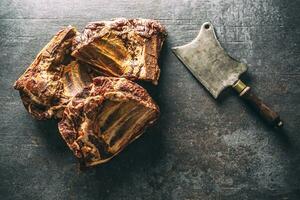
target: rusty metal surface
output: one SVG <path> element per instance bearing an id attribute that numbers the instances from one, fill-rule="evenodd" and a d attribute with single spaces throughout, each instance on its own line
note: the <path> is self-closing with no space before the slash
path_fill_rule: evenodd
<path id="1" fill-rule="evenodd" d="M 300 21 L 300 1 L 265 0 L 204 0 L 166 1 L 154 0 L 142 1 L 128 0 L 110 1 L 36 0 L 0 0 L 0 7 L 0 147 L 0 199 L 40 199 L 44 200 L 63 199 L 103 199 L 107 200 L 124 199 L 181 199 L 197 200 L 202 199 L 248 200 L 300 199 L 300 136 L 300 103 Z M 61 27 L 71 24 L 82 30 L 87 22 L 121 16 L 155 18 L 167 26 L 168 38 L 163 48 L 160 61 L 161 69 L 161 78 L 157 87 L 147 87 L 161 108 L 161 116 L 158 125 L 150 130 L 109 163 L 84 172 L 77 171 L 77 162 L 58 134 L 56 121 L 39 122 L 31 118 L 25 110 L 17 92 L 12 89 L 13 83 L 32 61 L 38 52 Z M 216 101 L 182 64 L 171 51 L 171 47 L 186 44 L 197 36 L 200 27 L 206 20 L 214 24 L 219 41 L 226 51 L 237 59 L 247 64 L 249 70 L 242 77 L 243 81 L 248 84 L 280 113 L 286 123 L 283 132 L 276 132 L 269 128 L 229 90 L 222 93 Z"/>
<path id="2" fill-rule="evenodd" d="M 239 78 L 241 74 L 247 70 L 247 66 L 245 64 L 241 63 L 229 56 L 226 52 L 221 46 L 215 34 L 214 28 L 212 24 L 206 21 L 201 27 L 198 36 L 189 43 L 182 46 L 174 47 L 172 49 L 175 54 L 192 73 L 204 86 L 212 95 L 216 99 L 222 91 L 226 88 L 233 85 Z"/>

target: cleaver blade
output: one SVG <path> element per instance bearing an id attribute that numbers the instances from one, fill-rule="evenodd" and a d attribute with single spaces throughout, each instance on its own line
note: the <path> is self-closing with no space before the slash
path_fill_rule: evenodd
<path id="1" fill-rule="evenodd" d="M 214 29 L 211 23 L 207 22 L 201 26 L 200 31 L 198 35 L 194 40 L 187 44 L 182 46 L 174 47 L 172 49 L 174 53 L 185 65 L 191 72 L 202 84 L 212 95 L 216 99 L 222 91 L 227 87 L 232 86 L 235 82 L 239 80 L 239 76 L 247 70 L 247 66 L 244 64 L 239 62 L 233 58 L 228 55 L 222 47 L 216 37 Z"/>

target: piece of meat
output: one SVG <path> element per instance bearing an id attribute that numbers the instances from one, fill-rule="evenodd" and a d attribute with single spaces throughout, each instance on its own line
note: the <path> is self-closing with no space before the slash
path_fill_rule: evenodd
<path id="1" fill-rule="evenodd" d="M 166 30 L 160 23 L 154 20 L 146 19 L 131 19 L 119 18 L 113 21 L 101 21 L 89 23 L 84 30 L 83 34 L 77 36 L 74 41 L 72 55 L 73 56 L 98 68 L 104 74 L 108 76 L 123 77 L 133 80 L 141 80 L 150 81 L 156 85 L 158 82 L 160 71 L 158 64 L 158 57 L 164 40 L 166 36 Z"/>
<path id="2" fill-rule="evenodd" d="M 91 166 L 106 162 L 121 151 L 123 148 L 136 139 L 144 132 L 145 128 L 152 124 L 159 117 L 159 108 L 152 99 L 144 88 L 133 82 L 124 78 L 104 77 L 98 77 L 93 79 L 93 83 L 86 87 L 71 100 L 66 107 L 62 119 L 59 123 L 59 131 L 66 142 L 75 155 L 80 161 L 83 166 Z"/>
<path id="3" fill-rule="evenodd" d="M 77 92 L 81 91 L 83 87 L 91 83 L 93 73 L 90 70 L 87 64 L 81 64 L 70 57 L 70 50 L 72 43 L 72 41 L 77 33 L 74 27 L 70 26 L 63 29 L 56 34 L 46 46 L 42 49 L 33 62 L 19 79 L 15 82 L 14 87 L 15 89 L 19 90 L 21 98 L 25 107 L 31 115 L 38 119 L 60 118 L 65 105 L 69 102 L 70 98 L 74 96 Z"/>

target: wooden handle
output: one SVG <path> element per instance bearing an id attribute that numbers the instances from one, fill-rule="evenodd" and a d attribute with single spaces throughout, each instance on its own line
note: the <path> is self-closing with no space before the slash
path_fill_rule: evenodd
<path id="1" fill-rule="evenodd" d="M 250 87 L 246 86 L 241 80 L 238 80 L 233 86 L 234 89 L 238 92 L 240 97 L 247 101 L 255 110 L 257 110 L 263 119 L 273 126 L 277 127 L 281 127 L 283 126 L 283 122 L 281 121 L 280 117 L 277 112 L 274 111 L 259 98 L 252 92 Z"/>

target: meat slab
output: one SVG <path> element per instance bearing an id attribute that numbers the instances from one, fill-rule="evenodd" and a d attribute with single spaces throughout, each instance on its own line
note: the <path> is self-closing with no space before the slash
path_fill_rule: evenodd
<path id="1" fill-rule="evenodd" d="M 70 50 L 72 43 L 72 41 L 77 33 L 74 27 L 70 26 L 63 29 L 56 34 L 46 46 L 42 49 L 33 62 L 15 83 L 13 88 L 19 90 L 21 98 L 25 107 L 31 115 L 38 119 L 60 118 L 65 105 L 69 102 L 70 98 L 74 96 L 77 92 L 81 91 L 83 87 L 91 83 L 94 71 L 89 70 L 92 68 L 86 67 L 87 64 L 80 63 L 72 58 L 70 55 Z"/>
<path id="2" fill-rule="evenodd" d="M 129 19 L 119 18 L 112 21 L 101 21 L 89 23 L 81 35 L 78 35 L 74 41 L 74 45 L 72 55 L 73 56 L 96 67 L 106 76 L 123 77 L 133 80 L 141 80 L 150 81 L 155 84 L 157 84 L 159 79 L 160 71 L 158 64 L 158 57 L 164 40 L 166 35 L 166 30 L 161 24 L 154 20 L 146 19 Z"/>
<path id="3" fill-rule="evenodd" d="M 91 166 L 106 162 L 116 155 L 130 143 L 140 136 L 144 130 L 158 119 L 159 109 L 146 90 L 131 80 L 145 80 L 157 84 L 160 72 L 158 61 L 159 53 L 166 35 L 165 29 L 156 20 L 142 19 L 129 19 L 120 18 L 112 21 L 103 21 L 89 23 L 82 34 L 76 31 L 75 27 L 69 26 L 59 31 L 39 53 L 33 62 L 14 84 L 15 89 L 19 90 L 20 95 L 25 107 L 32 116 L 39 120 L 55 118 L 61 119 L 58 125 L 60 134 L 83 166 Z"/>
<path id="4" fill-rule="evenodd" d="M 159 115 L 159 108 L 152 99 L 144 88 L 133 82 L 124 78 L 104 77 L 98 77 L 93 79 L 93 83 L 86 87 L 69 102 L 64 111 L 62 120 L 59 123 L 59 130 L 62 136 L 76 156 L 84 166 L 90 166 L 106 162 L 116 155 L 131 142 L 136 139 L 144 132 L 145 128 L 154 123 L 157 119 Z"/>

